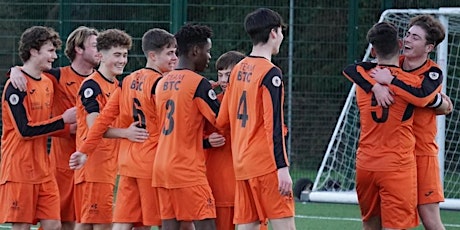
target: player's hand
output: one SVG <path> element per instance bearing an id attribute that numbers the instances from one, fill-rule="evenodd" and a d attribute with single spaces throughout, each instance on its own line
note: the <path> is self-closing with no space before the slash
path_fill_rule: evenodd
<path id="1" fill-rule="evenodd" d="M 27 80 L 22 73 L 20 68 L 17 66 L 10 68 L 11 72 L 10 73 L 10 80 L 13 87 L 21 91 L 21 92 L 25 92 L 27 89 Z"/>
<path id="2" fill-rule="evenodd" d="M 211 85 L 211 86 L 213 89 L 219 86 L 219 83 L 213 80 L 209 80 L 209 82 Z"/>
<path id="3" fill-rule="evenodd" d="M 74 123 L 70 124 L 70 134 L 76 134 L 77 127 L 77 123 Z"/>
<path id="4" fill-rule="evenodd" d="M 292 195 L 292 179 L 289 173 L 289 168 L 287 167 L 282 167 L 284 168 L 279 168 L 277 172 L 278 172 L 278 183 L 279 183 L 278 187 L 280 194 L 284 196 L 288 196 Z"/>
<path id="5" fill-rule="evenodd" d="M 125 131 L 125 138 L 128 139 L 133 142 L 143 142 L 149 138 L 149 134 L 147 130 L 143 128 L 139 128 L 138 125 L 141 123 L 138 121 L 134 121 Z"/>
<path id="6" fill-rule="evenodd" d="M 82 168 L 84 164 L 85 164 L 87 159 L 87 155 L 81 152 L 77 151 L 70 156 L 69 165 L 70 169 L 74 170 Z"/>
<path id="7" fill-rule="evenodd" d="M 62 117 L 64 121 L 64 123 L 76 123 L 76 107 L 74 107 L 67 109 L 62 115 Z"/>
<path id="8" fill-rule="evenodd" d="M 390 105 L 394 103 L 394 99 L 392 95 L 393 94 L 390 90 L 388 86 L 382 85 L 378 83 L 373 86 L 372 91 L 373 92 L 376 99 L 378 105 L 383 107 L 386 108 L 390 106 Z"/>
<path id="9" fill-rule="evenodd" d="M 225 137 L 222 135 L 216 132 L 213 132 L 213 133 L 209 135 L 208 140 L 211 146 L 214 147 L 220 147 L 224 145 L 225 143 Z"/>
<path id="10" fill-rule="evenodd" d="M 370 72 L 370 76 L 374 78 L 378 83 L 383 84 L 390 85 L 394 77 L 391 73 L 391 71 L 387 68 L 380 68 L 376 67 L 378 68 L 373 68 Z"/>
<path id="11" fill-rule="evenodd" d="M 441 97 L 442 97 L 443 101 L 442 105 L 435 109 L 437 115 L 446 115 L 450 114 L 453 110 L 453 104 L 451 100 L 446 94 L 442 93 L 440 93 Z"/>

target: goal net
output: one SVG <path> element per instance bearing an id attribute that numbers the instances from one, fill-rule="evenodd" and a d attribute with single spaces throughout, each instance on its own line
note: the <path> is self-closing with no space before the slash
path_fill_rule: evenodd
<path id="1" fill-rule="evenodd" d="M 459 147 L 460 133 L 459 113 L 460 65 L 459 61 L 460 53 L 460 8 L 441 8 L 430 10 L 387 10 L 382 13 L 380 21 L 389 21 L 398 27 L 400 35 L 404 35 L 407 29 L 410 18 L 422 14 L 430 14 L 439 19 L 446 29 L 446 39 L 440 44 L 431 58 L 437 62 L 443 71 L 445 77 L 443 88 L 454 104 L 454 110 L 449 116 L 437 116 L 438 133 L 437 140 L 439 147 L 440 168 L 444 186 L 445 202 L 440 204 L 442 208 L 453 209 L 460 209 L 460 151 Z M 308 200 L 318 202 L 357 203 L 357 196 L 355 190 L 355 157 L 359 134 L 359 113 L 355 98 L 355 86 L 354 84 L 349 93 L 343 109 L 341 113 L 320 167 L 311 192 L 304 191 L 301 196 L 302 200 Z M 370 47 L 369 47 L 363 60 L 369 60 Z"/>

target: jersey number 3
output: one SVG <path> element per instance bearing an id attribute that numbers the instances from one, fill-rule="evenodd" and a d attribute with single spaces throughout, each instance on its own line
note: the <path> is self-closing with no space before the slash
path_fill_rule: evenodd
<path id="1" fill-rule="evenodd" d="M 239 100 L 238 107 L 237 115 L 237 119 L 241 120 L 241 127 L 245 128 L 246 127 L 246 123 L 248 119 L 247 106 L 246 91 L 243 91 L 241 96 Z"/>
<path id="2" fill-rule="evenodd" d="M 174 120 L 173 115 L 175 111 L 175 104 L 173 100 L 170 99 L 166 101 L 166 109 L 167 111 L 166 115 L 166 119 L 168 120 L 165 124 L 162 129 L 162 133 L 165 135 L 170 135 L 174 128 Z M 168 123 L 168 128 L 166 128 L 166 123 Z"/>

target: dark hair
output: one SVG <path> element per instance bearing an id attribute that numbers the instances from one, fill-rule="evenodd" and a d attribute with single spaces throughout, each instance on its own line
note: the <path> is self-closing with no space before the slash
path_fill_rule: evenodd
<path id="1" fill-rule="evenodd" d="M 228 68 L 233 67 L 239 62 L 246 57 L 243 53 L 236 51 L 228 51 L 220 56 L 217 60 L 216 63 L 216 69 L 219 70 L 223 70 Z"/>
<path id="2" fill-rule="evenodd" d="M 426 36 L 425 39 L 427 40 L 427 44 L 433 44 L 434 46 L 435 47 L 444 40 L 445 36 L 445 31 L 444 27 L 440 22 L 430 15 L 421 15 L 414 17 L 411 19 L 409 27 L 415 26 L 419 26 L 420 27 L 426 32 Z"/>
<path id="3" fill-rule="evenodd" d="M 93 35 L 96 36 L 98 35 L 98 31 L 96 29 L 90 28 L 84 26 L 80 26 L 72 32 L 70 34 L 67 39 L 66 44 L 65 53 L 68 58 L 71 62 L 74 60 L 76 55 L 75 48 L 78 47 L 85 49 L 84 44 L 87 38 L 88 38 Z"/>
<path id="4" fill-rule="evenodd" d="M 97 38 L 97 47 L 98 51 L 111 49 L 113 47 L 121 47 L 129 49 L 131 48 L 132 42 L 131 36 L 129 35 L 125 32 L 118 29 L 109 29 L 100 33 Z"/>
<path id="5" fill-rule="evenodd" d="M 185 55 L 189 52 L 190 48 L 196 45 L 201 47 L 206 44 L 208 39 L 212 37 L 212 30 L 208 26 L 195 24 L 187 24 L 183 26 L 179 29 L 175 36 L 177 43 L 178 56 Z"/>
<path id="6" fill-rule="evenodd" d="M 372 45 L 376 52 L 379 57 L 386 59 L 390 58 L 394 55 L 398 54 L 400 49 L 399 44 L 398 32 L 394 25 L 388 22 L 381 22 L 376 24 L 368 31 L 367 36 L 367 41 Z"/>
<path id="7" fill-rule="evenodd" d="M 175 47 L 177 46 L 176 40 L 173 35 L 165 30 L 157 28 L 154 28 L 149 30 L 145 32 L 142 38 L 142 49 L 144 53 L 147 56 L 148 51 L 161 51 L 166 45 L 166 48 Z"/>
<path id="8" fill-rule="evenodd" d="M 248 14 L 245 18 L 244 26 L 246 31 L 249 35 L 254 45 L 261 43 L 265 43 L 268 41 L 269 35 L 272 29 L 278 29 L 280 26 L 284 31 L 285 25 L 281 16 L 276 12 L 270 9 L 266 8 L 260 8 Z"/>
<path id="9" fill-rule="evenodd" d="M 56 49 L 60 49 L 62 42 L 60 39 L 59 35 L 53 28 L 40 26 L 34 26 L 25 30 L 22 34 L 19 42 L 19 46 L 18 50 L 20 58 L 24 63 L 30 59 L 30 50 L 33 49 L 39 50 L 47 41 L 51 42 Z"/>

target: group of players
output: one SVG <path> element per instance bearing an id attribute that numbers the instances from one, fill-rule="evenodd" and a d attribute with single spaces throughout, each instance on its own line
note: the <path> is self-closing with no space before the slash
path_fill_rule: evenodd
<path id="1" fill-rule="evenodd" d="M 79 27 L 68 36 L 65 53 L 72 63 L 67 67 L 51 68 L 61 41 L 58 34 L 50 27 L 34 26 L 25 30 L 20 39 L 19 52 L 24 66 L 11 68 L 2 99 L 2 112 L 3 129 L 0 174 L 0 223 L 12 223 L 13 229 L 27 229 L 39 221 L 42 229 L 114 229 L 125 230 L 158 226 L 164 229 L 235 229 L 235 224 L 241 229 L 267 229 L 267 219 L 274 229 L 294 229 L 294 203 L 284 139 L 283 102 L 284 93 L 281 70 L 271 63 L 271 57 L 278 53 L 283 37 L 284 20 L 278 13 L 266 8 L 259 8 L 246 16 L 244 26 L 253 43 L 253 49 L 247 57 L 236 51 L 227 52 L 217 60 L 218 82 L 212 83 L 199 74 L 209 65 L 212 31 L 207 25 L 185 24 L 174 36 L 163 29 L 150 29 L 142 37 L 142 49 L 147 60 L 145 67 L 132 73 L 119 82 L 116 77 L 123 73 L 132 41 L 129 35 L 119 29 L 109 29 L 101 32 L 85 27 Z M 119 178 L 115 205 L 113 194 L 118 172 Z M 213 88 L 218 83 L 224 92 L 218 96 Z M 46 145 L 48 136 L 52 137 L 50 155 Z"/>
<path id="2" fill-rule="evenodd" d="M 443 73 L 437 64 L 429 58 L 429 54 L 445 39 L 445 30 L 440 22 L 429 15 L 420 15 L 411 19 L 408 30 L 403 39 L 403 48 L 399 40 L 398 31 L 391 23 L 383 22 L 376 24 L 368 31 L 367 40 L 372 46 L 372 53 L 377 59 L 377 63 L 367 62 L 350 65 L 344 69 L 344 75 L 353 82 L 357 84 L 356 97 L 360 113 L 361 130 L 356 161 L 356 188 L 363 221 L 363 229 L 375 230 L 380 229 L 409 229 L 419 225 L 419 215 L 425 228 L 429 230 L 444 230 L 439 211 L 439 202 L 444 201 L 438 158 L 438 147 L 435 141 L 436 133 L 436 115 L 446 115 L 452 111 L 453 106 L 448 96 L 440 92 L 443 79 Z"/>

